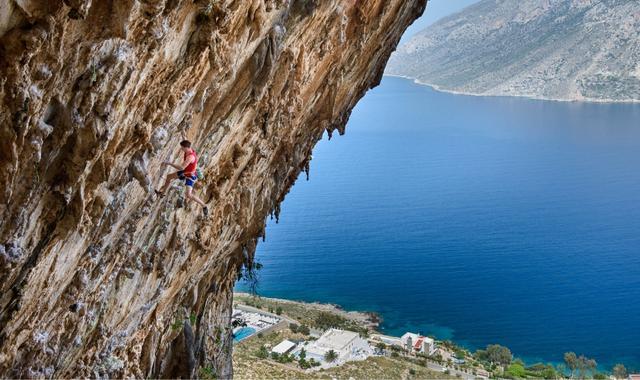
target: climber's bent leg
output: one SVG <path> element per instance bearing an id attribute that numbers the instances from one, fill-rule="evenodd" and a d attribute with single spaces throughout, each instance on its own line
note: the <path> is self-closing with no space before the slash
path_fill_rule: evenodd
<path id="1" fill-rule="evenodd" d="M 194 194 L 193 193 L 193 189 L 191 186 L 187 186 L 186 189 L 186 198 L 194 201 L 199 204 L 203 207 L 206 207 L 206 204 Z"/>
<path id="2" fill-rule="evenodd" d="M 180 177 L 179 176 L 178 172 L 170 174 L 169 174 L 166 178 L 164 185 L 162 186 L 160 190 L 156 190 L 156 193 L 158 193 L 162 196 L 171 184 L 172 181 Z"/>
<path id="3" fill-rule="evenodd" d="M 191 178 L 187 178 L 185 182 L 186 188 L 186 198 L 190 200 L 192 200 L 201 205 L 203 208 L 204 215 L 207 216 L 208 214 L 208 208 L 204 202 L 198 197 L 194 194 L 193 193 L 193 187 L 195 183 L 196 179 L 196 177 L 195 176 Z"/>

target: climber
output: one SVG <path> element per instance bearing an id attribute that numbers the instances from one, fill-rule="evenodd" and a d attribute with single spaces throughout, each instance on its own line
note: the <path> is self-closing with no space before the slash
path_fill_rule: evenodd
<path id="1" fill-rule="evenodd" d="M 193 193 L 193 187 L 198 178 L 196 174 L 196 171 L 198 159 L 195 151 L 191 147 L 191 142 L 187 140 L 183 140 L 180 144 L 182 150 L 184 154 L 183 162 L 179 165 L 166 161 L 162 163 L 162 166 L 172 166 L 179 171 L 168 175 L 164 184 L 160 190 L 155 190 L 156 194 L 161 197 L 163 196 L 173 180 L 178 179 L 185 181 L 186 189 L 186 198 L 194 201 L 202 206 L 204 215 L 208 216 L 208 208 L 204 202 L 195 195 Z"/>

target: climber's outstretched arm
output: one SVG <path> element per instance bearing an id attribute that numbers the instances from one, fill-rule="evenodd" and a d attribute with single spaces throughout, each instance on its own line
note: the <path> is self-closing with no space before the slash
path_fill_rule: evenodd
<path id="1" fill-rule="evenodd" d="M 188 156 L 183 162 L 181 165 L 175 164 L 168 161 L 163 162 L 163 165 L 170 166 L 171 166 L 178 170 L 185 170 L 187 166 L 193 162 L 194 158 L 193 156 Z"/>

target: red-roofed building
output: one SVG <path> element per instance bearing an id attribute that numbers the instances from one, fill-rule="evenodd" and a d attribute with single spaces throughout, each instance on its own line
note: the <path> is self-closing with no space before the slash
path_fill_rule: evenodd
<path id="1" fill-rule="evenodd" d="M 401 337 L 401 340 L 405 348 L 413 352 L 418 352 L 423 353 L 428 355 L 432 355 L 436 352 L 435 343 L 433 339 L 416 334 L 408 332 Z"/>

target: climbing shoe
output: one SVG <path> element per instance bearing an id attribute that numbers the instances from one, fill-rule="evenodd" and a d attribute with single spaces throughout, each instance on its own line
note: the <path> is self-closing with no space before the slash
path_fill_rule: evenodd
<path id="1" fill-rule="evenodd" d="M 203 209 L 203 213 L 206 218 L 209 214 L 209 211 L 207 206 L 204 206 Z"/>

